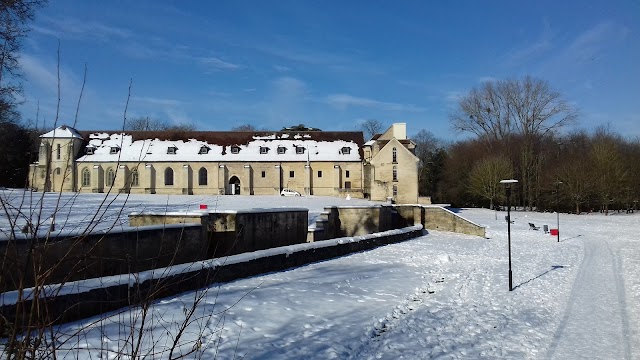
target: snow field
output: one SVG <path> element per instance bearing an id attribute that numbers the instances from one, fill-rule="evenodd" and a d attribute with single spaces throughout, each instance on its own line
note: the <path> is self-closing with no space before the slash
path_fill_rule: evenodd
<path id="1" fill-rule="evenodd" d="M 510 359 L 640 359 L 640 247 L 638 214 L 560 215 L 560 244 L 553 236 L 529 229 L 528 222 L 555 228 L 556 215 L 550 213 L 512 212 L 512 255 L 514 292 L 508 290 L 508 267 L 505 213 L 479 209 L 460 209 L 460 215 L 487 227 L 487 239 L 464 235 L 433 231 L 420 238 L 290 270 L 248 278 L 157 301 L 151 306 L 142 338 L 142 349 L 153 358 L 167 357 L 160 352 L 168 347 L 198 296 L 203 298 L 195 308 L 196 318 L 186 328 L 178 350 L 198 349 L 191 357 L 230 359 L 468 359 L 487 358 Z M 141 312 L 135 309 L 59 327 L 67 351 L 60 351 L 61 357 L 85 359 L 100 357 L 111 358 L 128 347 L 127 334 L 141 326 Z M 308 207 L 311 214 L 318 214 L 325 205 L 354 204 L 353 200 L 321 198 L 233 197 L 217 197 L 219 208 L 234 210 L 252 207 Z M 154 207 L 176 210 L 197 205 L 203 200 L 192 197 L 139 197 L 135 209 Z M 87 204 L 87 208 L 72 209 L 69 224 L 91 205 L 84 197 L 75 203 Z"/>

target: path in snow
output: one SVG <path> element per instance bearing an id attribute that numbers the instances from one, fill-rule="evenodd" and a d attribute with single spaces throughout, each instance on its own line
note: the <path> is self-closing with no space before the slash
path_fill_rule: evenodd
<path id="1" fill-rule="evenodd" d="M 572 289 L 567 309 L 549 350 L 549 359 L 574 359 L 587 356 L 592 359 L 631 359 L 630 333 L 626 306 L 624 286 L 618 255 L 611 250 L 607 241 L 599 238 L 588 237 L 584 240 L 584 257 Z M 575 346 L 582 343 L 580 347 Z"/>

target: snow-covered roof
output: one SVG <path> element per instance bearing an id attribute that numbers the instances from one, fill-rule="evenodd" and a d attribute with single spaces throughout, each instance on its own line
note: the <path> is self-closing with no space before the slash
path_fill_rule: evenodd
<path id="1" fill-rule="evenodd" d="M 342 139 L 339 133 L 323 133 L 320 137 L 309 133 L 289 133 L 255 134 L 236 139 L 232 143 L 226 137 L 221 144 L 193 138 L 185 139 L 144 139 L 138 134 L 96 132 L 85 134 L 85 138 L 89 143 L 85 146 L 94 148 L 92 153 L 88 153 L 78 159 L 79 162 L 147 162 L 168 161 L 191 162 L 224 162 L 323 161 L 361 161 L 361 142 L 349 132 Z M 205 138 L 215 140 L 222 139 L 209 133 L 203 133 Z M 239 135 L 236 133 L 228 133 L 231 137 Z M 191 133 L 187 135 L 198 135 L 198 133 Z"/>
<path id="2" fill-rule="evenodd" d="M 40 136 L 42 138 L 76 138 L 83 139 L 82 135 L 75 129 L 65 125 L 59 127 Z"/>

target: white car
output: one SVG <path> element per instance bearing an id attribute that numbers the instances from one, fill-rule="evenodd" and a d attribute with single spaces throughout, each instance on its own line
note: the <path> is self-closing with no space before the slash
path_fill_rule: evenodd
<path id="1" fill-rule="evenodd" d="M 298 192 L 294 190 L 286 188 L 284 188 L 281 192 L 281 196 L 300 196 L 302 195 Z"/>

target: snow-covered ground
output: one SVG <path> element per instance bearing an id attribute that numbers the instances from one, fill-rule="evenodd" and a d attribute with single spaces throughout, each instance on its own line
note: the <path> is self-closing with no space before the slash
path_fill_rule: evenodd
<path id="1" fill-rule="evenodd" d="M 367 200 L 311 196 L 303 197 L 261 196 L 221 196 L 217 195 L 203 196 L 184 195 L 86 194 L 29 192 L 13 189 L 0 190 L 0 198 L 6 207 L 0 210 L 0 239 L 9 237 L 12 223 L 16 222 L 15 231 L 20 232 L 30 218 L 34 224 L 40 224 L 39 231 L 42 235 L 49 231 L 52 216 L 55 223 L 55 233 L 66 233 L 81 232 L 88 228 L 93 230 L 128 229 L 128 213 L 148 211 L 154 212 L 199 210 L 200 205 L 207 205 L 209 210 L 242 210 L 256 208 L 282 208 L 301 207 L 309 209 L 309 224 L 313 225 L 325 206 L 338 205 L 368 205 L 376 203 Z"/>
<path id="2" fill-rule="evenodd" d="M 168 347 L 198 294 L 205 296 L 194 312 L 198 319 L 188 326 L 182 338 L 180 350 L 198 349 L 191 357 L 230 359 L 234 358 L 257 359 L 472 359 L 481 358 L 536 359 L 639 359 L 640 352 L 640 214 L 620 214 L 560 215 L 560 242 L 542 231 L 529 230 L 528 222 L 555 227 L 556 215 L 547 213 L 513 212 L 512 259 L 514 291 L 508 290 L 508 253 L 505 214 L 482 209 L 460 209 L 459 215 L 486 226 L 488 239 L 435 231 L 416 239 L 294 269 L 240 280 L 158 301 L 152 306 L 143 337 L 143 350 L 158 353 Z M 70 338 L 59 355 L 70 358 L 113 358 L 125 345 L 130 323 L 140 324 L 139 311 L 108 315 L 105 320 L 91 319 L 61 326 L 60 333 L 78 333 Z M 216 198 L 218 208 L 231 209 L 302 206 L 317 214 L 325 205 L 355 202 L 342 199 L 320 198 L 238 197 L 211 197 L 210 208 Z M 136 196 L 138 207 L 164 209 L 167 202 L 171 211 L 181 207 L 196 207 L 202 200 L 195 197 Z M 89 209 L 84 194 L 70 212 L 80 220 Z"/>

